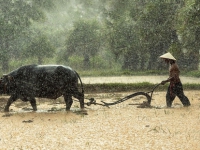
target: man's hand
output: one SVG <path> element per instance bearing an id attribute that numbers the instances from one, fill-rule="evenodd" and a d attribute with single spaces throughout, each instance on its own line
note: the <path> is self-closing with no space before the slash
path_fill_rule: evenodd
<path id="1" fill-rule="evenodd" d="M 161 82 L 161 85 L 163 85 L 168 81 L 165 80 Z"/>

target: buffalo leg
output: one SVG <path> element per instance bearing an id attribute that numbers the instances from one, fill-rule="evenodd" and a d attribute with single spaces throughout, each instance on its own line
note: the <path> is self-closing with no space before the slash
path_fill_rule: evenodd
<path id="1" fill-rule="evenodd" d="M 5 112 L 9 112 L 9 108 L 12 103 L 17 100 L 17 96 L 13 95 L 11 95 L 11 96 L 8 100 L 4 110 Z"/>
<path id="2" fill-rule="evenodd" d="M 65 93 L 64 98 L 66 105 L 66 109 L 67 111 L 70 110 L 72 103 L 73 103 L 72 96 L 71 94 L 66 94 Z"/>
<path id="3" fill-rule="evenodd" d="M 83 109 L 84 109 L 84 94 L 77 91 L 78 92 L 76 92 L 72 95 L 79 100 L 80 104 L 80 108 Z"/>
<path id="4" fill-rule="evenodd" d="M 33 111 L 37 111 L 36 100 L 37 99 L 33 98 L 30 100 L 30 103 L 33 109 Z"/>

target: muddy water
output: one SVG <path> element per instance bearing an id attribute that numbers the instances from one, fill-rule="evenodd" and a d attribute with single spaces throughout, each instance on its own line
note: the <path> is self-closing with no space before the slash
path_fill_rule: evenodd
<path id="1" fill-rule="evenodd" d="M 168 149 L 175 150 L 179 149 L 184 150 L 196 150 L 200 149 L 199 139 L 200 141 L 200 96 L 199 91 L 185 91 L 192 104 L 189 108 L 182 107 L 180 100 L 176 98 L 173 103 L 173 107 L 170 109 L 165 108 L 165 96 L 166 92 L 155 92 L 153 96 L 152 106 L 160 106 L 161 109 L 151 108 L 142 109 L 130 104 L 141 102 L 145 100 L 145 98 L 139 96 L 109 108 L 96 105 L 89 106 L 87 107 L 88 115 L 83 115 L 78 113 L 79 106 L 79 102 L 74 102 L 70 112 L 65 112 L 65 104 L 62 97 L 56 100 L 37 99 L 38 112 L 33 112 L 30 103 L 28 103 L 17 101 L 10 106 L 11 112 L 8 114 L 3 113 L 3 109 L 7 101 L 8 97 L 0 97 L 0 150 L 19 150 L 34 149 L 38 150 L 42 149 L 55 150 L 53 149 L 61 150 L 65 149 L 76 150 L 88 150 L 92 149 L 99 150 L 124 149 L 137 150 L 146 149 L 150 150 L 157 149 Z M 121 83 L 148 82 L 157 83 L 167 78 L 164 76 L 151 77 L 153 76 L 134 76 L 132 77 L 119 77 L 83 78 L 83 83 L 98 83 L 121 82 Z M 133 93 L 95 93 L 93 94 L 86 94 L 85 97 L 88 98 L 94 97 L 99 104 L 102 100 L 108 102 L 112 102 Z M 194 78 L 182 77 L 182 82 L 196 83 L 200 83 L 199 79 Z"/>
<path id="2" fill-rule="evenodd" d="M 169 77 L 167 76 L 120 76 L 116 77 L 83 77 L 81 78 L 83 82 L 83 83 L 87 84 L 104 83 L 135 83 L 144 82 L 148 82 L 156 84 L 162 82 L 160 81 L 165 80 Z M 183 83 L 200 83 L 200 78 L 189 77 L 185 77 L 184 76 L 180 77 L 182 82 Z"/>
<path id="3" fill-rule="evenodd" d="M 200 115 L 199 111 L 200 105 L 200 95 L 198 91 L 186 91 L 185 94 L 191 99 L 192 106 L 188 108 L 183 107 L 178 99 L 174 99 L 173 108 L 169 109 L 152 109 L 148 108 L 142 109 L 130 104 L 137 101 L 144 101 L 142 97 L 136 97 L 118 105 L 113 106 L 109 108 L 94 105 L 87 109 L 89 115 L 81 115 L 72 111 L 79 105 L 76 101 L 73 105 L 70 113 L 59 109 L 64 108 L 64 104 L 61 99 L 56 102 L 48 100 L 37 100 L 38 108 L 38 112 L 30 112 L 28 108 L 31 108 L 30 104 L 17 101 L 11 107 L 13 110 L 9 116 L 0 111 L 0 150 L 27 150 L 31 149 L 38 150 L 42 149 L 55 150 L 53 149 L 61 150 L 65 149 L 76 150 L 94 150 L 110 150 L 114 149 L 123 150 L 155 150 L 159 149 L 182 150 L 196 150 L 200 149 L 199 139 L 200 141 Z M 112 101 L 131 93 L 106 93 L 104 94 L 99 94 L 85 95 L 88 97 L 94 97 L 98 100 Z M 165 105 L 165 92 L 156 92 L 154 95 L 152 105 L 156 106 Z M 27 108 L 22 112 L 21 108 Z M 47 111 L 52 109 L 57 111 Z M 1 99 L 3 105 L 4 99 Z"/>

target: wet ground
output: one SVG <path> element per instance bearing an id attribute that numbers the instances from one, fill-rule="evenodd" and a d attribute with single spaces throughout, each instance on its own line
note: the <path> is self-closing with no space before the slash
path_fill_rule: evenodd
<path id="1" fill-rule="evenodd" d="M 7 96 L 0 96 L 0 150 L 10 150 L 45 149 L 52 150 L 56 149 L 60 150 L 67 149 L 74 150 L 81 149 L 88 150 L 92 149 L 100 150 L 104 149 L 109 150 L 113 149 L 126 150 L 130 149 L 139 150 L 143 149 L 148 150 L 163 149 L 178 150 L 176 149 L 187 150 L 189 149 L 196 150 L 200 149 L 199 139 L 200 141 L 200 95 L 199 91 L 185 91 L 186 96 L 190 99 L 192 105 L 189 107 L 183 107 L 178 98 L 175 99 L 172 108 L 165 108 L 165 92 L 154 92 L 152 103 L 152 108 L 137 108 L 137 104 L 147 100 L 144 96 L 140 96 L 134 97 L 122 103 L 112 106 L 109 108 L 97 105 L 86 106 L 87 116 L 80 111 L 78 102 L 74 101 L 70 112 L 66 112 L 63 96 L 56 100 L 41 99 L 37 99 L 38 112 L 33 112 L 31 106 L 28 102 L 17 101 L 11 105 L 9 113 L 4 113 L 3 110 L 8 98 Z M 85 96 L 86 100 L 93 97 L 99 104 L 102 100 L 106 102 L 113 102 L 133 93 L 127 92 L 123 93 L 119 92 L 117 93 L 104 93 L 86 94 Z"/>

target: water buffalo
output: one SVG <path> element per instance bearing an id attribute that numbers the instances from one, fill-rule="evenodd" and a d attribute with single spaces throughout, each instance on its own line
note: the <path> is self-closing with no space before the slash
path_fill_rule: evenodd
<path id="1" fill-rule="evenodd" d="M 37 109 L 36 102 L 36 97 L 40 98 L 44 98 L 55 99 L 63 95 L 66 105 L 66 110 L 70 110 L 70 108 L 73 102 L 71 97 L 73 96 L 79 100 L 81 109 L 84 109 L 84 92 L 82 82 L 77 72 L 73 70 L 69 67 L 61 65 L 26 65 L 28 66 L 23 66 L 3 76 L 0 80 L 0 94 L 6 94 L 10 96 L 4 110 L 7 113 L 11 104 L 18 99 L 20 99 L 23 101 L 29 101 L 34 111 L 38 110 Z M 78 90 L 78 78 L 80 81 L 82 90 L 80 93 Z"/>

